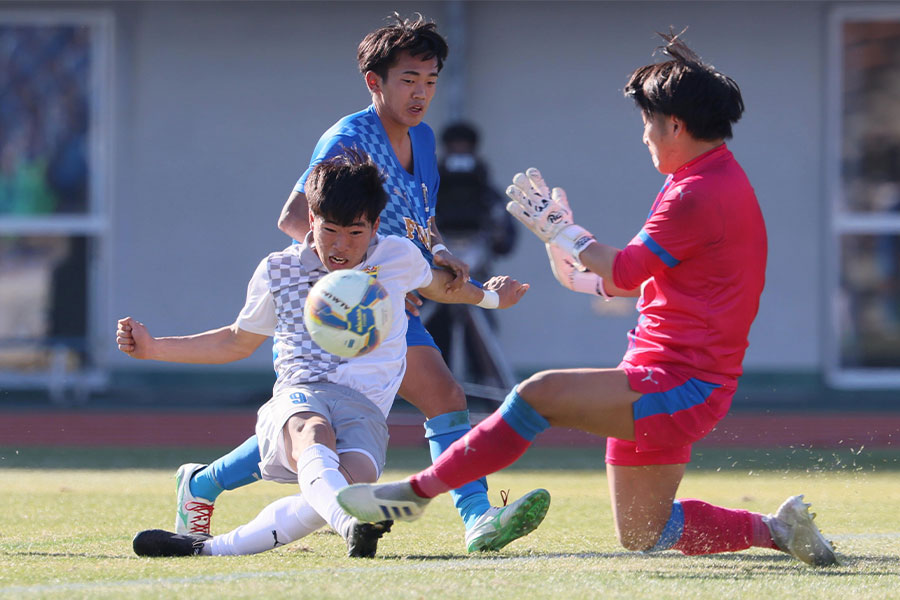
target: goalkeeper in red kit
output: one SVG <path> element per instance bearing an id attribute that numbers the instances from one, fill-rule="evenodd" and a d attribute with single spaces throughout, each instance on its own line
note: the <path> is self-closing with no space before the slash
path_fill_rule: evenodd
<path id="1" fill-rule="evenodd" d="M 433 496 L 510 465 L 524 453 L 538 433 L 551 426 L 574 428 L 607 437 L 606 467 L 618 539 L 626 549 L 640 551 L 678 550 L 690 556 L 763 547 L 786 552 L 808 564 L 822 566 L 838 562 L 830 543 L 820 534 L 801 496 L 790 497 L 771 515 L 714 506 L 701 500 L 676 497 L 694 443 L 709 433 L 728 411 L 742 371 L 742 362 L 764 284 L 767 250 L 765 224 L 752 186 L 725 143 L 745 109 L 737 83 L 703 62 L 677 35 L 663 35 L 668 60 L 635 69 L 624 89 L 642 111 L 643 137 L 655 167 L 668 177 L 639 233 L 622 249 L 600 243 L 585 229 L 575 224 L 563 189 L 550 190 L 536 168 L 517 175 L 507 192 L 512 200 L 507 209 L 545 243 L 555 277 L 568 289 L 595 295 L 637 297 L 638 323 L 628 334 L 628 347 L 618 367 L 554 370 L 537 373 L 514 388 L 499 409 L 446 451 L 431 467 L 402 482 L 347 487 L 339 493 L 339 503 L 350 513 L 364 520 L 416 519 Z"/>

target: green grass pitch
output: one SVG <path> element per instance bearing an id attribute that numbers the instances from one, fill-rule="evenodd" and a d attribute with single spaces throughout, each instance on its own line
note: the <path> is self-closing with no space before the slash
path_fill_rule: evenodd
<path id="1" fill-rule="evenodd" d="M 418 523 L 398 523 L 382 541 L 375 560 L 347 559 L 342 539 L 331 533 L 316 533 L 288 547 L 256 556 L 141 559 L 131 552 L 131 538 L 139 529 L 173 527 L 174 470 L 181 462 L 212 460 L 220 450 L 138 449 L 68 449 L 0 448 L 0 598 L 289 598 L 409 599 L 654 598 L 851 599 L 900 597 L 900 466 L 896 452 L 783 450 L 697 450 L 679 494 L 737 508 L 771 513 L 788 495 L 803 493 L 819 514 L 817 522 L 844 558 L 842 567 L 814 570 L 777 552 L 759 550 L 703 557 L 686 557 L 672 551 L 651 555 L 625 552 L 616 545 L 600 449 L 532 449 L 517 465 L 488 479 L 495 504 L 501 490 L 510 490 L 511 499 L 535 487 L 545 487 L 553 494 L 549 514 L 540 529 L 495 554 L 466 555 L 460 523 L 447 496 L 436 500 Z M 263 482 L 220 496 L 213 522 L 213 532 L 224 532 L 248 520 L 270 500 L 295 491 L 294 487 Z M 425 448 L 391 451 L 385 481 L 399 478 L 428 463 Z"/>

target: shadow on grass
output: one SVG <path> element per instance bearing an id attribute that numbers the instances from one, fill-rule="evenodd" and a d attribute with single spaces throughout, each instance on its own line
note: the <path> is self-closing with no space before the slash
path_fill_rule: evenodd
<path id="1" fill-rule="evenodd" d="M 506 563 L 519 569 L 523 563 L 564 559 L 607 560 L 623 563 L 615 568 L 625 571 L 639 570 L 642 577 L 666 579 L 720 579 L 724 580 L 745 579 L 757 579 L 762 576 L 808 574 L 822 577 L 877 576 L 896 576 L 900 571 L 897 556 L 853 556 L 842 555 L 842 564 L 838 566 L 815 568 L 803 564 L 787 555 L 774 552 L 770 555 L 729 553 L 704 556 L 686 557 L 674 552 L 650 554 L 622 551 L 618 552 L 545 553 L 511 556 L 491 553 L 475 555 L 452 553 L 428 555 L 406 555 L 383 553 L 378 558 L 394 560 L 411 560 L 427 562 L 447 562 L 459 566 L 468 563 L 474 566 L 486 562 L 497 568 Z M 664 568 L 654 568 L 646 563 L 666 563 Z"/>
<path id="2" fill-rule="evenodd" d="M 842 555 L 842 565 L 820 568 L 809 567 L 784 554 L 776 553 L 769 555 L 730 553 L 702 556 L 686 557 L 674 552 L 650 554 L 622 551 L 621 552 L 533 553 L 520 555 L 447 553 L 427 555 L 380 553 L 377 559 L 387 561 L 419 561 L 439 568 L 441 563 L 456 567 L 470 566 L 476 568 L 489 562 L 489 568 L 500 568 L 507 565 L 511 568 L 519 568 L 529 563 L 573 559 L 611 561 L 610 569 L 625 572 L 640 572 L 641 578 L 715 580 L 753 580 L 762 577 L 808 575 L 819 577 L 870 577 L 875 576 L 894 577 L 900 574 L 900 565 L 896 556 Z M 72 558 L 134 560 L 142 559 L 136 556 L 63 552 L 1 551 L 0 556 L 49 558 Z"/>

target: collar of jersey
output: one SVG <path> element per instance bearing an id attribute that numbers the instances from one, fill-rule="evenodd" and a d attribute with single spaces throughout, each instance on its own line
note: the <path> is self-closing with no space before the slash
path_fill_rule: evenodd
<path id="1" fill-rule="evenodd" d="M 700 155 L 677 169 L 672 175 L 672 180 L 679 180 L 697 173 L 707 168 L 719 160 L 726 158 L 731 155 L 727 147 L 726 143 L 724 143 Z"/>

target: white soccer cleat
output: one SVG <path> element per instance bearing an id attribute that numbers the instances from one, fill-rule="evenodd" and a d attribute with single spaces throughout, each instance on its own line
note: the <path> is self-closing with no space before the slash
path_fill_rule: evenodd
<path id="1" fill-rule="evenodd" d="M 337 495 L 337 502 L 347 513 L 365 522 L 374 523 L 387 520 L 414 521 L 421 516 L 430 499 L 416 495 L 408 481 L 380 484 L 354 484 L 340 490 Z"/>
<path id="2" fill-rule="evenodd" d="M 535 489 L 511 504 L 503 507 L 492 507 L 487 511 L 467 530 L 465 539 L 468 552 L 499 550 L 511 542 L 527 535 L 536 529 L 544 519 L 550 505 L 550 493 L 544 489 Z"/>
<path id="3" fill-rule="evenodd" d="M 176 473 L 176 509 L 175 530 L 177 534 L 210 535 L 210 522 L 214 507 L 214 502 L 201 498 L 192 495 L 190 489 L 190 480 L 194 473 L 207 466 L 203 464 L 190 463 L 180 466 Z"/>
<path id="4" fill-rule="evenodd" d="M 789 498 L 779 507 L 775 514 L 764 517 L 764 521 L 768 527 L 775 543 L 784 551 L 801 561 L 812 566 L 826 566 L 839 564 L 832 545 L 821 533 L 813 521 L 815 514 L 810 514 L 808 510 L 811 505 L 803 502 L 803 495 L 797 495 Z"/>

